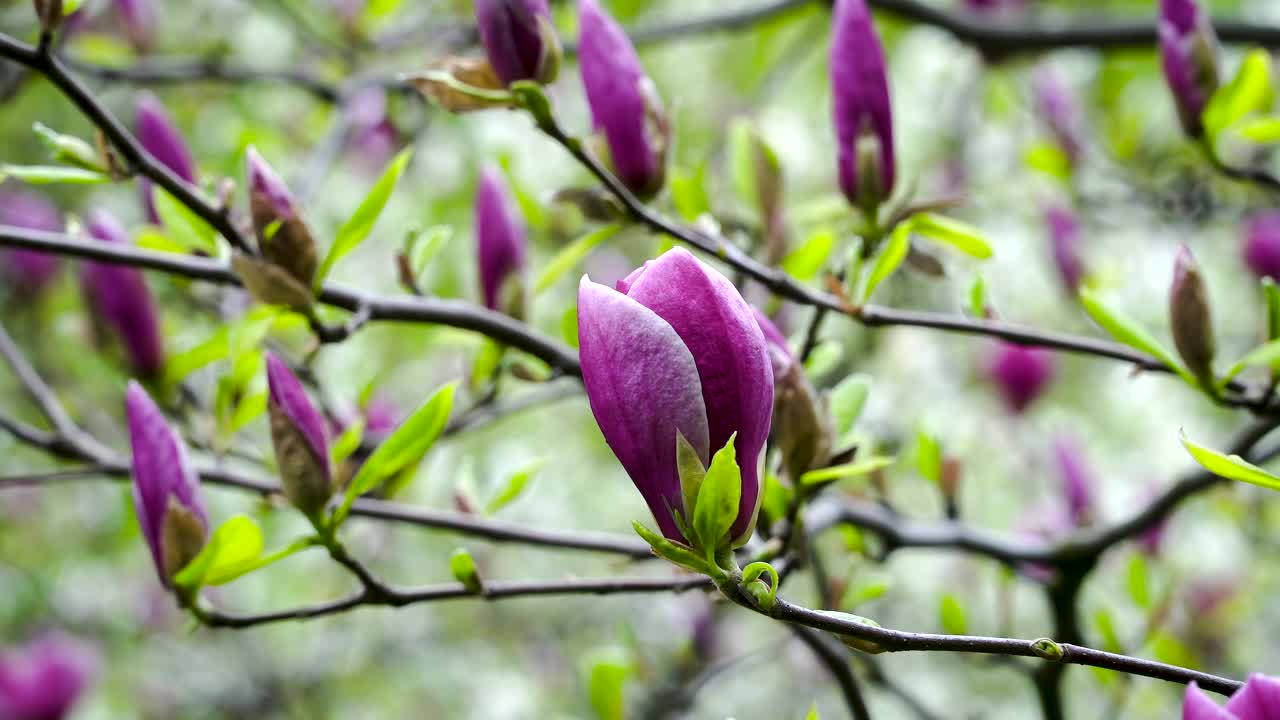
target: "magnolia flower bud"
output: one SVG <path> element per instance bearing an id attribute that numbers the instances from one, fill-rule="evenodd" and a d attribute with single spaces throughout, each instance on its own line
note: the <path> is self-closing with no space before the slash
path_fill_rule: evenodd
<path id="1" fill-rule="evenodd" d="M 311 288 L 318 265 L 314 240 L 296 205 L 293 195 L 283 181 L 252 146 L 247 150 L 247 171 L 249 182 L 250 206 L 253 223 L 263 257 L 269 262 L 285 270 L 304 288 Z"/>
<path id="2" fill-rule="evenodd" d="M 705 468 L 713 454 L 734 438 L 741 478 L 739 511 L 729 535 L 743 541 L 753 529 L 760 496 L 760 459 L 770 427 L 774 390 L 769 350 L 751 309 L 729 280 L 681 248 L 674 248 L 630 274 L 614 290 L 582 278 L 578 299 L 579 336 L 583 379 L 591 409 L 609 445 L 648 504 L 663 535 L 672 540 L 689 544 L 675 519 L 675 513 L 688 517 L 676 447 L 680 436 Z"/>
<path id="3" fill-rule="evenodd" d="M 81 283 L 87 307 L 100 326 L 111 331 L 119 338 L 135 372 L 142 376 L 155 376 L 163 368 L 164 355 L 159 313 L 141 272 L 134 268 L 121 265 L 86 261 L 81 267 Z M 113 216 L 101 210 L 90 213 L 87 219 L 87 228 L 90 235 L 100 241 L 119 244 L 130 244 L 128 233 Z"/>
<path id="4" fill-rule="evenodd" d="M 114 0 L 115 10 L 124 32 L 130 43 L 137 52 L 142 53 L 150 50 L 154 43 L 154 38 L 158 21 L 158 8 L 155 0 Z"/>
<path id="5" fill-rule="evenodd" d="M 135 381 L 131 381 L 126 396 L 126 407 L 132 455 L 133 495 L 137 517 L 162 583 L 168 588 L 173 577 L 196 557 L 207 542 L 209 523 L 204 501 L 199 489 L 199 480 L 189 460 L 185 446 L 145 390 Z"/>
<path id="6" fill-rule="evenodd" d="M 64 229 L 60 211 L 42 196 L 22 191 L 0 189 L 0 224 L 40 231 L 60 232 Z M 27 295 L 37 294 L 49 286 L 54 279 L 60 266 L 57 256 L 37 251 L 19 248 L 5 250 L 3 258 L 4 272 L 7 281 L 21 293 Z"/>
<path id="7" fill-rule="evenodd" d="M 1181 245 L 1177 254 L 1169 298 L 1170 323 L 1175 345 L 1183 361 L 1194 376 L 1207 388 L 1214 386 L 1214 378 L 1212 366 L 1216 348 L 1208 295 L 1199 267 L 1187 246 Z"/>
<path id="8" fill-rule="evenodd" d="M 644 199 L 654 196 L 664 184 L 666 157 L 670 134 L 668 119 L 653 85 L 646 75 L 631 41 L 619 25 L 592 0 L 579 0 L 580 32 L 579 58 L 582 80 L 596 130 L 603 133 L 608 146 L 609 160 L 616 175 L 632 192 Z"/>
<path id="9" fill-rule="evenodd" d="M 1081 137 L 1081 108 L 1071 91 L 1049 67 L 1045 66 L 1038 71 L 1035 77 L 1035 94 L 1037 109 L 1052 133 L 1059 147 L 1073 163 L 1078 162 L 1083 151 L 1083 143 Z"/>
<path id="10" fill-rule="evenodd" d="M 350 151 L 361 168 L 370 173 L 379 173 L 395 154 L 399 141 L 399 132 L 388 116 L 387 91 L 378 87 L 369 87 L 355 93 L 347 105 L 346 111 L 351 130 Z"/>
<path id="11" fill-rule="evenodd" d="M 814 388 L 804 371 L 804 367 L 790 350 L 785 337 L 770 319 L 753 306 L 752 311 L 765 339 L 770 357 L 775 385 L 772 434 L 789 477 L 794 483 L 805 472 L 822 466 L 829 460 L 834 432 L 834 424 L 827 405 Z"/>
<path id="12" fill-rule="evenodd" d="M 1157 30 L 1165 78 L 1173 97 L 1182 127 L 1189 137 L 1198 138 L 1204 133 L 1201 114 L 1220 82 L 1218 42 L 1209 18 L 1198 6 L 1195 0 L 1161 0 Z"/>
<path id="13" fill-rule="evenodd" d="M 1055 267 L 1065 289 L 1074 296 L 1078 291 L 1085 272 L 1082 250 L 1083 240 L 1079 224 L 1072 212 L 1064 207 L 1054 206 L 1045 211 L 1045 218 L 1049 233 L 1051 252 Z"/>
<path id="14" fill-rule="evenodd" d="M 855 205 L 870 210 L 882 203 L 893 192 L 896 169 L 891 106 L 883 51 L 865 0 L 836 0 L 833 16 L 830 52 L 831 79 L 840 187 L 848 200 Z"/>
<path id="15" fill-rule="evenodd" d="M 24 647 L 8 649 L 0 654 L 0 718 L 7 720 L 59 720 L 67 718 L 97 672 L 99 660 L 95 652 L 79 640 L 60 634 L 48 634 L 35 640 Z"/>
<path id="16" fill-rule="evenodd" d="M 1009 410 L 1014 413 L 1023 413 L 1047 389 L 1054 375 L 1052 356 L 1045 350 L 1017 344 L 1001 342 L 997 345 L 989 361 L 988 372 Z"/>
<path id="17" fill-rule="evenodd" d="M 1234 693 L 1222 708 L 1192 681 L 1184 693 L 1183 720 L 1266 720 L 1280 716 L 1280 679 L 1255 673 L 1250 675 L 1244 687 Z"/>
<path id="18" fill-rule="evenodd" d="M 1084 527 L 1092 522 L 1094 510 L 1097 481 L 1079 445 L 1074 438 L 1064 435 L 1056 438 L 1053 444 L 1053 455 L 1070 519 L 1076 527 Z"/>
<path id="19" fill-rule="evenodd" d="M 188 146 L 164 107 L 154 95 L 145 92 L 137 102 L 137 136 L 146 151 L 180 178 L 189 183 L 196 183 L 195 165 Z M 139 185 L 148 219 L 158 225 L 160 221 L 155 209 L 152 182 L 144 177 Z"/>
<path id="20" fill-rule="evenodd" d="M 480 38 L 495 73 L 505 86 L 523 80 L 531 80 L 543 84 L 551 84 L 558 74 L 563 51 L 551 21 L 550 12 L 546 0 L 475 0 L 475 12 Z"/>
<path id="21" fill-rule="evenodd" d="M 1244 247 L 1244 259 L 1247 266 L 1258 277 L 1269 277 L 1275 280 L 1280 280 L 1280 211 L 1272 210 L 1259 213 L 1250 218 L 1247 224 L 1246 239 Z"/>
<path id="22" fill-rule="evenodd" d="M 272 353 L 267 353 L 267 368 L 269 391 L 268 406 L 272 439 L 284 493 L 291 503 L 310 518 L 316 519 L 334 493 L 334 486 L 324 420 L 308 398 L 299 380 L 284 362 Z"/>
<path id="23" fill-rule="evenodd" d="M 501 172 L 492 166 L 482 170 L 475 206 L 475 222 L 480 280 L 485 306 L 518 318 L 524 317 L 527 293 L 524 275 L 526 262 L 527 242 L 524 225 L 511 199 Z"/>

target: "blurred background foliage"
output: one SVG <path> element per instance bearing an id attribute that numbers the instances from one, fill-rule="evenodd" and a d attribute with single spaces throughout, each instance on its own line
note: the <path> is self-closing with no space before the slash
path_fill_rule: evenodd
<path id="1" fill-rule="evenodd" d="M 579 597 L 437 603 L 237 631 L 192 630 L 157 583 L 122 484 L 103 481 L 4 491 L 0 503 L 0 642 L 13 645 L 56 627 L 92 642 L 104 661 L 75 718 L 312 718 L 391 717 L 510 718 L 803 717 L 812 702 L 831 718 L 843 713 L 835 685 L 784 627 L 697 596 Z M 1188 242 L 1206 270 L 1223 356 L 1238 356 L 1264 338 L 1262 295 L 1241 259 L 1244 219 L 1275 199 L 1217 177 L 1180 133 L 1153 48 L 1107 52 L 1072 50 L 988 60 L 943 31 L 885 16 L 877 21 L 888 52 L 901 168 L 923 198 L 960 195 L 952 215 L 982 229 L 996 251 L 985 263 L 940 249 L 944 278 L 900 272 L 876 296 L 886 306 L 962 312 L 979 275 L 999 317 L 1037 327 L 1100 335 L 1054 275 L 1044 210 L 1071 206 L 1080 219 L 1092 282 L 1158 336 L 1167 339 L 1166 298 L 1176 244 Z M 862 373 L 872 385 L 857 437 L 900 459 L 876 484 L 851 484 L 841 491 L 890 501 L 910 517 L 940 518 L 942 497 L 915 460 L 924 434 L 964 466 L 958 505 L 968 523 L 1014 533 L 1059 533 L 1065 498 L 1052 444 L 1074 437 L 1098 485 L 1092 523 L 1118 519 L 1193 465 L 1177 443 L 1179 429 L 1220 447 L 1248 418 L 1216 407 L 1174 379 L 1095 359 L 1057 355 L 1051 389 L 1023 414 L 1007 412 L 986 370 L 996 345 L 986 339 L 829 322 L 809 370 L 822 388 Z M 841 264 L 851 226 L 835 183 L 826 52 L 828 9 L 814 2 L 747 29 L 642 44 L 641 57 L 675 119 L 672 179 L 702 178 L 707 205 L 680 197 L 726 222 L 760 223 L 736 166 L 732 127 L 745 118 L 774 149 L 783 169 L 792 249 L 835 241 L 829 255 L 810 248 L 809 279 Z M 1280 621 L 1272 596 L 1280 577 L 1270 562 L 1277 504 L 1260 489 L 1228 484 L 1189 503 L 1174 516 L 1158 554 L 1128 544 L 1111 551 L 1085 587 L 1080 612 L 1090 644 L 1238 677 L 1280 665 L 1270 632 Z M 395 255 L 410 234 L 425 231 L 439 243 L 418 280 L 425 294 L 478 299 L 471 216 L 476 175 L 483 163 L 501 163 L 518 190 L 535 247 L 534 274 L 585 230 L 580 216 L 548 202 L 555 189 L 589 183 L 588 175 L 517 112 L 450 117 L 395 87 L 385 95 L 395 143 L 414 146 L 413 160 L 369 240 L 336 267 L 332 279 L 376 292 L 399 293 Z M 153 46 L 141 56 L 126 41 L 109 2 L 85 0 L 86 23 L 65 43 L 69 57 L 111 67 L 205 57 L 257 68 L 299 68 L 339 88 L 352 77 L 393 78 L 449 53 L 475 52 L 468 1 L 222 0 L 163 4 Z M 241 177 L 245 147 L 254 144 L 296 189 L 322 247 L 363 198 L 391 154 L 333 136 L 345 110 L 288 84 L 128 83 L 89 78 L 104 103 L 129 120 L 144 89 L 160 97 L 193 147 L 205 186 Z M 646 509 L 604 444 L 573 381 L 561 380 L 564 398 L 451 437 L 437 446 L 396 499 L 438 509 L 474 497 L 482 507 L 518 469 L 545 460 L 524 492 L 495 515 L 536 526 L 626 533 Z M 992 562 L 941 551 L 904 551 L 879 564 L 855 532 L 824 536 L 831 573 L 849 588 L 841 606 L 895 628 L 1036 637 L 1050 632 L 1041 592 Z M 376 323 L 313 359 L 329 408 L 353 416 L 367 397 L 403 416 L 444 382 L 469 375 L 483 338 L 447 328 Z M 105 443 L 126 449 L 120 400 L 128 377 L 117 352 L 95 345 L 69 261 L 54 288 L 34 303 L 7 297 L 3 320 L 78 419 Z M 597 555 L 497 545 L 356 519 L 347 530 L 353 548 L 389 579 L 415 583 L 449 579 L 450 551 L 467 546 L 486 577 L 519 579 L 669 571 Z M 1032 717 L 1034 694 L 1011 665 L 972 656 L 905 654 L 879 658 L 881 668 L 942 717 Z M 271 463 L 265 415 L 232 432 L 215 403 L 243 401 L 266 387 L 260 370 L 226 390 L 233 363 L 223 358 L 191 374 L 168 401 L 201 457 L 218 458 L 226 448 Z M 280 608 L 342 595 L 351 580 L 324 557 L 304 554 L 216 591 L 217 603 L 246 610 Z M 231 292 L 151 273 L 171 358 L 198 346 L 245 314 L 245 300 Z M 91 139 L 90 125 L 41 78 L 28 78 L 0 108 L 0 162 L 45 163 L 32 123 Z M 1077 668 L 1067 675 L 1073 717 L 1169 718 L 1180 688 Z M 635 228 L 616 236 L 533 300 L 532 325 L 561 338 L 580 272 L 610 283 L 664 246 Z M 1053 138 L 1035 103 L 1035 78 L 1048 67 L 1082 107 L 1083 154 L 1070 171 L 1051 152 Z M 134 185 L 41 187 L 70 218 L 107 207 L 139 237 L 164 245 L 147 226 Z M 629 28 L 653 27 L 752 5 L 738 0 L 612 0 L 604 4 Z M 1154 19 L 1151 0 L 1033 1 L 1015 17 L 1046 22 Z M 250 512 L 279 544 L 303 531 L 301 517 L 235 493 L 209 489 L 214 517 Z M 550 92 L 564 125 L 583 133 L 589 123 L 573 63 Z M 1270 0 L 1208 2 L 1216 16 L 1280 24 L 1280 6 Z M 57 467 L 56 460 L 1 437 L 5 476 Z M 28 40 L 36 34 L 29 2 L 0 4 L 0 29 Z M 312 347 L 306 327 L 278 325 L 268 342 L 298 357 Z M 18 385 L 0 372 L 5 412 L 39 422 Z M 912 717 L 900 700 L 871 688 L 876 718 Z M 781 317 L 794 340 L 804 330 L 808 311 L 785 307 Z M 575 37 L 573 5 L 554 8 L 563 38 Z M 503 398 L 543 391 L 534 384 L 506 378 Z M 811 583 L 793 579 L 788 594 L 810 602 Z M 1233 69 L 1243 48 L 1229 47 L 1223 60 Z"/>

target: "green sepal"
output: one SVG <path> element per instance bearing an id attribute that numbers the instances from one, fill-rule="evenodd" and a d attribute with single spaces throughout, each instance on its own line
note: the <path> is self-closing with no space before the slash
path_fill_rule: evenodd
<path id="1" fill-rule="evenodd" d="M 649 544 L 655 555 L 675 564 L 698 573 L 711 574 L 712 569 L 704 559 L 699 556 L 689 548 L 672 541 L 649 529 L 641 523 L 637 521 L 632 524 L 637 534 Z"/>

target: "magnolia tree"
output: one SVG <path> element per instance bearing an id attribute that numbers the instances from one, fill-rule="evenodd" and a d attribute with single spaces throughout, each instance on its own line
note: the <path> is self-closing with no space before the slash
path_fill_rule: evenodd
<path id="1" fill-rule="evenodd" d="M 1 480 L 0 720 L 82 717 L 987 717 L 1280 718 L 1280 657 L 1271 641 L 1276 477 L 1265 466 L 1280 453 L 1280 221 L 1270 145 L 1280 140 L 1269 46 L 1280 43 L 1275 27 L 1211 16 L 1206 3 L 841 1 L 758 4 L 475 0 L 473 9 L 396 2 L 156 3 L 39 0 L 2 11 L 0 243 L 3 247 L 6 470 Z M 1261 0 L 1230 4 L 1259 18 L 1277 10 Z"/>

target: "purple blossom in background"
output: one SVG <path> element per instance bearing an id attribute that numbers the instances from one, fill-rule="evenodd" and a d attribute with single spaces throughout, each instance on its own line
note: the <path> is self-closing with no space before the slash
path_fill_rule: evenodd
<path id="1" fill-rule="evenodd" d="M 69 716 L 72 709 L 88 687 L 97 671 L 98 661 L 97 655 L 89 646 L 74 638 L 60 634 L 47 634 L 20 648 L 9 649 L 0 654 L 0 720 L 61 720 Z"/>
<path id="2" fill-rule="evenodd" d="M 101 324 L 115 333 L 119 338 L 135 372 L 141 376 L 153 376 L 159 373 L 164 363 L 163 339 L 158 311 L 141 272 L 135 268 L 99 262 L 84 262 L 81 269 L 81 283 L 87 306 Z M 128 233 L 116 219 L 105 211 L 95 210 L 87 216 L 87 228 L 91 237 L 104 242 L 119 244 L 130 244 Z"/>
<path id="3" fill-rule="evenodd" d="M 40 231 L 61 232 L 65 228 L 59 210 L 42 196 L 29 192 L 13 189 L 0 189 L 0 224 Z M 27 249 L 13 248 L 4 251 L 4 267 L 6 276 L 21 293 L 32 294 L 38 293 L 50 285 L 54 279 L 60 266 L 58 256 Z"/>
<path id="4" fill-rule="evenodd" d="M 686 514 L 677 464 L 677 431 L 691 444 L 705 466 L 736 432 L 735 447 L 743 478 L 739 514 L 729 534 L 738 541 L 752 529 L 759 500 L 759 460 L 770 428 L 774 394 L 772 369 L 766 342 L 751 308 L 728 279 L 681 248 L 674 248 L 631 274 L 615 290 L 582 278 L 578 300 L 579 332 L 583 378 L 589 402 L 603 435 L 648 504 L 664 536 L 687 543 L 673 518 L 672 510 Z"/>
<path id="5" fill-rule="evenodd" d="M 1198 138 L 1203 132 L 1201 115 L 1209 99 L 1219 84 L 1218 43 L 1210 21 L 1194 0 L 1161 0 L 1157 28 L 1163 71 L 1174 101 L 1182 127 L 1189 137 Z"/>
<path id="6" fill-rule="evenodd" d="M 1054 366 L 1051 354 L 1045 350 L 1001 341 L 995 348 L 989 360 L 988 367 L 989 374 L 1009 410 L 1015 413 L 1023 413 L 1046 389 L 1054 376 Z"/>
<path id="7" fill-rule="evenodd" d="M 552 26 L 547 0 L 475 0 L 475 12 L 480 38 L 494 72 L 505 86 L 524 79 L 546 84 L 553 82 L 558 71 L 560 51 Z"/>
<path id="8" fill-rule="evenodd" d="M 855 205 L 862 207 L 876 206 L 891 195 L 894 185 L 896 168 L 891 105 L 883 51 L 865 0 L 836 0 L 833 14 L 830 53 L 830 67 L 838 160 L 839 184 L 846 198 Z"/>
<path id="9" fill-rule="evenodd" d="M 988 14 L 993 13 L 1012 10 L 1019 10 L 1025 7 L 1026 0 L 964 0 L 964 4 L 967 9 L 976 13 Z"/>
<path id="10" fill-rule="evenodd" d="M 1078 291 L 1085 274 L 1082 246 L 1083 240 L 1080 226 L 1073 212 L 1063 206 L 1051 206 L 1045 212 L 1045 220 L 1049 235 L 1051 254 L 1055 267 L 1065 289 L 1073 295 Z"/>
<path id="11" fill-rule="evenodd" d="M 189 459 L 185 445 L 148 394 L 137 381 L 131 381 L 126 394 L 126 410 L 132 455 L 133 497 L 137 518 L 162 583 L 168 588 L 172 577 L 194 559 L 208 539 L 209 522 L 205 503 L 200 491 L 199 479 Z"/>
<path id="12" fill-rule="evenodd" d="M 480 282 L 485 306 L 518 317 L 523 314 L 524 274 L 527 251 L 526 231 L 518 209 L 512 200 L 503 175 L 496 167 L 489 166 L 482 169 L 475 205 L 475 224 Z"/>
<path id="13" fill-rule="evenodd" d="M 601 9 L 595 0 L 579 0 L 580 27 L 579 58 L 582 80 L 595 129 L 603 134 L 607 143 L 614 173 L 635 194 L 647 198 L 660 190 L 665 176 L 665 159 L 668 129 L 660 100 L 639 59 L 629 38 L 617 22 Z"/>
<path id="14" fill-rule="evenodd" d="M 347 117 L 351 128 L 351 138 L 349 146 L 360 166 L 368 172 L 377 173 L 388 163 L 396 151 L 399 140 L 398 131 L 389 118 L 387 108 L 387 96 L 384 88 L 370 87 L 358 91 L 346 106 Z"/>
<path id="15" fill-rule="evenodd" d="M 194 160 L 185 141 L 162 104 L 154 95 L 145 92 L 137 102 L 137 136 L 144 149 L 163 165 L 186 182 L 194 184 L 197 178 Z M 149 221 L 158 225 L 160 221 L 155 209 L 153 194 L 154 189 L 150 180 L 143 177 L 139 184 L 143 202 Z"/>
<path id="16" fill-rule="evenodd" d="M 140 53 L 147 52 L 152 48 L 158 24 L 159 9 L 156 0 L 113 0 L 115 12 L 125 35 L 135 50 Z"/>
<path id="17" fill-rule="evenodd" d="M 325 420 L 312 403 L 299 380 L 286 363 L 273 353 L 267 353 L 267 371 L 269 391 L 268 407 L 274 448 L 284 493 L 293 504 L 310 517 L 321 511 L 332 495 L 334 490 Z"/>
<path id="18" fill-rule="evenodd" d="M 1244 259 L 1247 266 L 1258 277 L 1269 277 L 1275 280 L 1280 280 L 1280 210 L 1270 210 L 1255 214 L 1248 221 L 1246 227 L 1246 238 L 1244 248 Z"/>
<path id="19" fill-rule="evenodd" d="M 1075 527 L 1085 527 L 1093 520 L 1097 480 L 1080 445 L 1075 438 L 1065 435 L 1061 435 L 1054 439 L 1052 450 L 1054 461 L 1070 520 Z"/>
<path id="20" fill-rule="evenodd" d="M 1075 165 L 1082 155 L 1083 145 L 1081 134 L 1082 110 L 1074 94 L 1049 67 L 1044 66 L 1036 73 L 1034 82 L 1036 105 L 1039 113 L 1051 131 L 1059 147 Z"/>
<path id="21" fill-rule="evenodd" d="M 786 372 L 786 371 L 797 359 L 789 345 L 786 337 L 770 318 L 753 305 L 752 311 L 765 339 L 768 348 L 775 380 Z"/>
<path id="22" fill-rule="evenodd" d="M 1182 720 L 1275 720 L 1280 717 L 1280 679 L 1255 673 L 1251 674 L 1245 686 L 1232 695 L 1226 704 L 1225 708 L 1221 707 L 1193 682 L 1185 690 Z"/>

